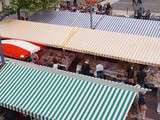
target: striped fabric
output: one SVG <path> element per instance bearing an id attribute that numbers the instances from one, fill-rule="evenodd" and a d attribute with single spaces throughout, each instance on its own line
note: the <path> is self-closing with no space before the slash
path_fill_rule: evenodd
<path id="1" fill-rule="evenodd" d="M 70 41 L 64 46 L 67 50 L 91 54 L 97 56 L 101 56 L 103 57 L 115 59 L 128 62 L 141 64 L 155 66 L 160 66 L 160 42 L 160 38 L 153 38 L 142 36 L 140 36 L 125 34 L 110 32 L 103 31 L 97 30 L 93 30 L 89 29 L 79 28 L 79 30 L 75 35 L 71 37 Z"/>
<path id="2" fill-rule="evenodd" d="M 39 43 L 43 44 L 47 46 L 56 47 L 73 51 L 85 53 L 114 59 L 130 62 L 135 63 L 156 66 L 160 66 L 160 54 L 159 50 L 160 46 L 160 38 L 154 38 L 143 36 L 132 35 L 119 33 L 115 32 L 110 32 L 98 30 L 93 30 L 84 28 L 70 27 L 55 25 L 41 23 L 26 21 L 12 20 L 8 20 L 10 21 L 4 21 L 0 23 L 0 27 L 4 29 L 0 29 L 1 36 L 8 38 L 24 39 L 35 43 Z M 20 27 L 23 26 L 23 30 L 19 30 L 15 28 Z"/>
<path id="3" fill-rule="evenodd" d="M 160 23 L 159 21 L 143 20 L 129 18 L 117 17 L 108 16 L 104 16 L 101 20 L 96 27 L 96 29 L 100 29 L 101 30 L 114 32 L 125 33 L 135 35 L 146 36 L 151 37 L 155 37 L 160 38 Z"/>
<path id="4" fill-rule="evenodd" d="M 15 63 L 9 62 L 1 69 L 0 74 L 1 87 L 0 88 L 0 105 L 32 116 L 40 120 L 60 120 L 58 119 L 65 120 L 124 120 L 129 110 L 134 99 L 136 94 L 134 91 L 123 89 L 117 88 L 119 87 L 108 86 L 75 78 L 70 76 L 60 74 L 56 73 L 50 73 L 50 72 L 28 67 Z"/>
<path id="5" fill-rule="evenodd" d="M 31 21 L 34 21 L 39 22 L 52 24 L 63 25 L 77 27 L 90 28 L 90 15 L 88 12 L 87 14 L 85 13 L 69 12 L 65 11 L 52 11 L 48 12 L 42 11 L 38 13 L 37 13 L 30 17 Z M 93 14 L 93 27 L 95 27 L 98 22 L 101 18 L 103 16 Z"/>
<path id="6" fill-rule="evenodd" d="M 158 21 L 143 20 L 128 18 L 120 17 L 116 17 L 103 15 L 99 15 L 93 14 L 93 27 L 96 29 L 107 31 L 122 33 L 130 34 L 135 35 L 146 36 L 151 37 L 155 37 L 160 38 L 160 22 Z M 37 13 L 32 16 L 31 17 L 31 21 L 43 22 L 44 23 L 54 24 L 70 26 L 77 27 L 90 28 L 90 14 L 86 13 L 71 12 L 61 11 L 53 11 L 49 12 L 41 12 Z"/>

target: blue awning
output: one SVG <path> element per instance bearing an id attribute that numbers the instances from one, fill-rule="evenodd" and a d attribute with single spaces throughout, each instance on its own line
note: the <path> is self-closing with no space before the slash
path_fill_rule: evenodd
<path id="1" fill-rule="evenodd" d="M 117 17 L 112 16 L 102 15 L 93 14 L 93 28 L 105 31 L 109 31 L 114 32 L 123 33 L 135 35 L 146 36 L 151 37 L 155 37 L 160 38 L 160 23 L 159 21 L 143 20 L 135 19 L 131 18 Z M 31 17 L 31 21 L 43 22 L 44 23 L 54 24 L 70 26 L 77 27 L 90 28 L 90 14 L 88 13 L 69 12 L 66 11 L 53 11 L 49 12 L 41 12 L 37 13 L 32 16 Z"/>

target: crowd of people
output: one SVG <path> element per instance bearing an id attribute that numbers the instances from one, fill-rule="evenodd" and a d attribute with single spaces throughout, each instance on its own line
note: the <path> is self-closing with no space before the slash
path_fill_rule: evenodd
<path id="1" fill-rule="evenodd" d="M 79 5 L 75 2 L 71 3 L 70 1 L 64 2 L 66 1 L 61 1 L 58 7 L 57 6 L 57 10 L 67 10 L 73 12 L 79 12 L 84 13 L 91 12 L 91 9 L 93 13 L 94 12 L 96 12 L 96 14 L 100 14 L 104 15 L 102 14 L 111 15 L 112 13 L 112 7 L 110 3 L 104 4 L 106 5 L 101 5 L 100 3 L 96 3 L 96 4 L 93 8 L 93 6 L 86 2 L 86 4 L 79 4 Z M 92 6 L 92 8 L 90 7 Z"/>

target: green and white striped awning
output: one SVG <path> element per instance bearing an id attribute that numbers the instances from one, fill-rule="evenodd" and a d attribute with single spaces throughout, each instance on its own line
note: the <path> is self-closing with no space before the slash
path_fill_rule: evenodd
<path id="1" fill-rule="evenodd" d="M 135 91 L 120 88 L 108 85 L 100 84 L 93 82 L 88 81 L 82 78 L 95 79 L 93 78 L 87 77 L 80 75 L 73 74 L 73 76 L 68 75 L 73 73 L 62 72 L 64 74 L 59 74 L 63 71 L 55 72 L 50 72 L 46 70 L 41 70 L 37 68 L 30 67 L 30 65 L 24 65 L 12 62 L 8 62 L 0 71 L 0 80 L 1 84 L 0 91 L 0 105 L 7 108 L 20 112 L 27 114 L 41 120 L 124 120 L 131 106 L 136 95 Z M 74 76 L 78 76 L 82 79 L 79 79 Z M 118 87 L 118 83 L 116 83 Z"/>

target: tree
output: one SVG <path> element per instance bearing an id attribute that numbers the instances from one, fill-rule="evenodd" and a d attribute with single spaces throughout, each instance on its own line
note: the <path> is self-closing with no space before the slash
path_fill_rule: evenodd
<path id="1" fill-rule="evenodd" d="M 15 11 L 17 12 L 17 18 L 20 19 L 21 19 L 21 10 L 27 10 L 28 12 L 32 12 L 37 11 L 42 9 L 46 9 L 53 8 L 55 4 L 58 0 L 11 0 L 11 8 Z"/>
<path id="2" fill-rule="evenodd" d="M 47 9 L 55 7 L 54 6 L 58 0 L 40 0 L 42 9 Z"/>

